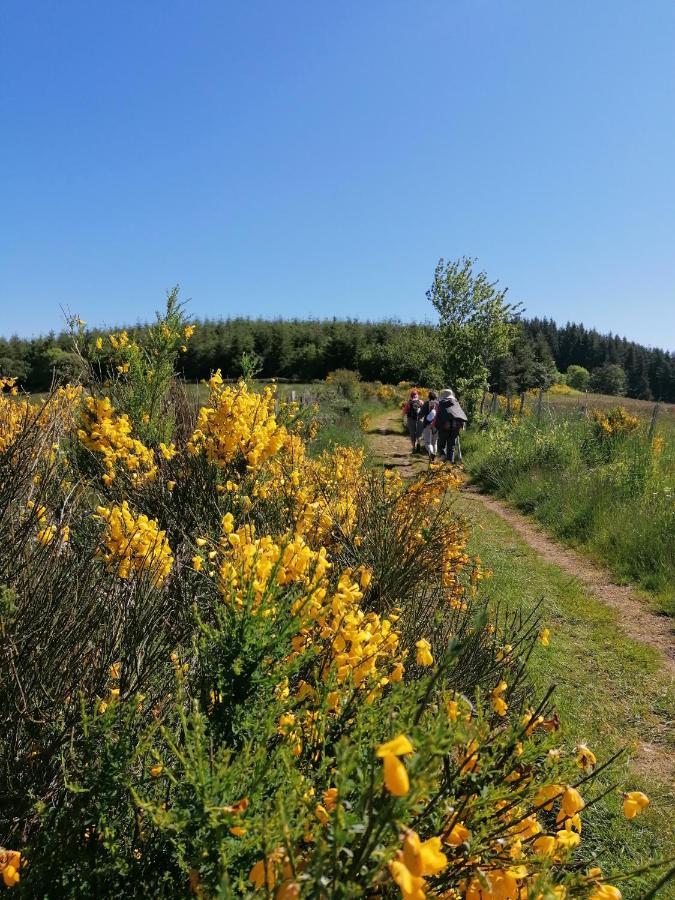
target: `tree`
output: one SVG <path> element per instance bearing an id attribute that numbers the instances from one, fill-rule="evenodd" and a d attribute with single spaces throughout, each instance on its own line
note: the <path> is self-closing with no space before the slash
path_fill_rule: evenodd
<path id="1" fill-rule="evenodd" d="M 497 289 L 497 282 L 490 282 L 485 272 L 474 274 L 473 267 L 476 260 L 465 257 L 447 264 L 442 257 L 436 266 L 432 286 L 426 293 L 439 315 L 445 375 L 469 409 L 475 408 L 488 384 L 488 375 L 492 362 L 509 352 L 514 335 L 514 321 L 518 308 L 506 302 L 507 289 Z"/>
<path id="2" fill-rule="evenodd" d="M 615 363 L 608 363 L 603 366 L 593 370 L 590 384 L 591 388 L 594 392 L 617 396 L 623 396 L 626 392 L 626 375 L 624 369 L 619 365 Z"/>
<path id="3" fill-rule="evenodd" d="M 567 384 L 576 390 L 582 391 L 587 391 L 590 383 L 590 373 L 584 366 L 572 364 L 567 369 Z"/>

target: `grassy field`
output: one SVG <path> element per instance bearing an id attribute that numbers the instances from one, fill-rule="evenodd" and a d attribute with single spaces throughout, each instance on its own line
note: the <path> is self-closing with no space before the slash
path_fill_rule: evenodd
<path id="1" fill-rule="evenodd" d="M 532 515 L 558 538 L 589 553 L 596 560 L 610 567 L 618 579 L 635 582 L 653 595 L 655 605 L 666 614 L 675 615 L 675 427 L 669 406 L 658 418 L 653 434 L 649 430 L 649 405 L 632 406 L 640 416 L 629 411 L 614 414 L 605 403 L 605 409 L 572 406 L 567 397 L 554 404 L 544 404 L 541 414 L 526 407 L 525 415 L 492 415 L 482 430 L 472 429 L 463 438 L 467 471 L 482 488 L 505 499 L 522 511 Z"/>

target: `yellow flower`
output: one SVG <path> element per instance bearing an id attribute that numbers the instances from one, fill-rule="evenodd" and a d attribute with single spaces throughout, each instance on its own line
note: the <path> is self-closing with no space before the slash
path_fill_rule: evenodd
<path id="1" fill-rule="evenodd" d="M 419 665 L 424 666 L 432 666 L 434 661 L 431 651 L 431 644 L 425 639 L 421 639 L 416 642 L 416 660 Z"/>
<path id="2" fill-rule="evenodd" d="M 103 346 L 103 341 L 102 337 L 98 337 L 96 340 L 95 345 L 97 350 L 102 350 Z"/>
<path id="3" fill-rule="evenodd" d="M 326 825 L 330 820 L 330 816 L 326 808 L 321 804 L 317 804 L 314 811 L 315 815 L 322 825 Z"/>
<path id="4" fill-rule="evenodd" d="M 198 572 L 202 571 L 204 560 L 202 556 L 196 555 L 192 559 L 192 566 L 194 570 Z"/>
<path id="5" fill-rule="evenodd" d="M 177 482 L 174 480 L 170 480 L 166 482 L 166 484 L 167 490 L 171 492 L 175 489 L 176 485 Z"/>
<path id="6" fill-rule="evenodd" d="M 539 641 L 543 647 L 548 647 L 550 643 L 550 632 L 549 628 L 543 628 L 539 636 Z"/>
<path id="7" fill-rule="evenodd" d="M 644 793 L 637 791 L 633 791 L 624 794 L 623 810 L 624 814 L 627 819 L 632 819 L 639 815 L 646 807 L 650 802 L 649 798 Z"/>
<path id="8" fill-rule="evenodd" d="M 240 826 L 234 826 L 229 828 L 229 833 L 237 837 L 242 837 L 246 834 L 247 828 Z"/>
<path id="9" fill-rule="evenodd" d="M 16 885 L 20 879 L 19 870 L 21 866 L 21 853 L 18 851 L 5 850 L 0 847 L 0 872 L 2 875 L 3 881 L 6 887 L 10 888 Z"/>
<path id="10" fill-rule="evenodd" d="M 395 756 L 390 754 L 383 757 L 384 777 L 384 782 L 387 789 L 391 794 L 398 797 L 404 796 L 408 793 L 410 785 L 408 775 L 405 767 L 401 761 Z"/>
<path id="11" fill-rule="evenodd" d="M 496 688 L 494 688 L 491 694 L 493 710 L 501 717 L 505 716 L 508 706 L 506 702 L 501 695 L 505 692 L 509 685 L 502 679 Z"/>
<path id="12" fill-rule="evenodd" d="M 580 842 L 581 838 L 579 834 L 569 829 L 563 829 L 556 833 L 557 845 L 567 850 L 574 849 Z"/>
<path id="13" fill-rule="evenodd" d="M 583 743 L 576 746 L 576 761 L 579 768 L 589 771 L 595 767 L 596 763 L 596 755 Z"/>
<path id="14" fill-rule="evenodd" d="M 595 888 L 593 892 L 589 895 L 589 900 L 621 900 L 622 896 L 621 892 L 614 886 L 607 884 L 602 884 Z"/>
<path id="15" fill-rule="evenodd" d="M 393 860 L 389 865 L 389 869 L 393 879 L 400 889 L 402 894 L 403 900 L 422 900 L 425 896 L 425 885 L 424 878 L 420 876 L 414 876 L 403 862 L 399 860 Z"/>
<path id="16" fill-rule="evenodd" d="M 173 555 L 164 532 L 159 529 L 157 521 L 149 518 L 143 513 L 136 517 L 130 510 L 126 500 L 120 505 L 114 505 L 109 508 L 100 506 L 97 509 L 97 516 L 104 520 L 106 524 L 98 554 L 110 567 L 115 567 L 120 578 L 128 580 L 133 572 L 149 571 L 154 586 L 160 586 L 170 573 L 173 561 Z"/>
<path id="17" fill-rule="evenodd" d="M 328 812 L 333 812 L 335 809 L 337 804 L 338 792 L 337 788 L 333 787 L 324 791 L 323 800 L 324 805 Z"/>
<path id="18" fill-rule="evenodd" d="M 569 817 L 573 816 L 579 812 L 584 808 L 585 804 L 583 799 L 577 790 L 571 786 L 567 786 L 562 796 L 561 805 L 561 810 L 559 816 L 562 815 Z"/>
<path id="19" fill-rule="evenodd" d="M 552 856 L 556 848 L 557 843 L 555 837 L 551 835 L 542 835 L 537 837 L 536 837 L 533 843 L 533 849 L 536 854 L 547 856 Z"/>
<path id="20" fill-rule="evenodd" d="M 460 822 L 456 822 L 448 833 L 443 838 L 444 842 L 453 847 L 457 847 L 467 842 L 470 838 L 470 831 L 466 828 L 464 824 Z"/>
<path id="21" fill-rule="evenodd" d="M 150 768 L 150 775 L 154 778 L 158 778 L 162 773 L 164 768 L 161 763 L 157 763 Z"/>
<path id="22" fill-rule="evenodd" d="M 441 837 L 434 837 L 422 842 L 416 832 L 412 831 L 407 834 L 403 844 L 403 863 L 414 876 L 435 875 L 447 866 L 447 858 L 441 849 Z"/>
<path id="23" fill-rule="evenodd" d="M 222 529 L 225 534 L 231 534 L 234 528 L 234 518 L 232 513 L 228 513 L 223 516 L 221 524 Z"/>
<path id="24" fill-rule="evenodd" d="M 413 746 L 407 736 L 400 734 L 395 738 L 383 744 L 379 745 L 376 751 L 377 758 L 383 758 L 389 755 L 398 756 L 409 754 L 415 751 Z"/>
<path id="25" fill-rule="evenodd" d="M 177 451 L 175 446 L 173 442 L 167 445 L 161 441 L 159 445 L 160 452 L 164 459 L 170 460 L 176 455 Z"/>
<path id="26" fill-rule="evenodd" d="M 19 882 L 20 878 L 19 872 L 17 870 L 13 865 L 9 864 L 2 871 L 2 875 L 3 881 L 6 887 L 11 888 Z"/>

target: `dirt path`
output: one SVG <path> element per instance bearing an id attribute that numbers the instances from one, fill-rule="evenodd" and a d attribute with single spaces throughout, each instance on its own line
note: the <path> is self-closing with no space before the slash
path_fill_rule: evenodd
<path id="1" fill-rule="evenodd" d="M 615 584 L 610 572 L 579 553 L 556 542 L 533 522 L 489 495 L 480 493 L 474 486 L 467 485 L 463 492 L 466 498 L 481 504 L 505 520 L 538 555 L 580 581 L 589 594 L 617 611 L 619 625 L 626 635 L 654 649 L 660 656 L 664 670 L 675 678 L 675 645 L 669 618 L 652 613 L 630 586 Z M 369 436 L 369 444 L 377 460 L 386 466 L 396 468 L 404 478 L 423 472 L 429 463 L 424 456 L 410 455 L 410 441 L 400 430 L 398 413 L 387 413 L 379 418 L 374 429 Z"/>

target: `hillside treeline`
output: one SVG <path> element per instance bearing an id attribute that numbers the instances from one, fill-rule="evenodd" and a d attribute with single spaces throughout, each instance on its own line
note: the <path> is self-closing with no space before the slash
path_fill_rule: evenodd
<path id="1" fill-rule="evenodd" d="M 218 321 L 206 320 L 199 324 L 181 361 L 182 374 L 189 380 L 203 379 L 218 367 L 227 377 L 240 375 L 243 354 L 256 357 L 261 378 L 277 377 L 303 381 L 321 379 L 337 367 L 358 371 L 363 379 L 395 383 L 402 380 L 439 384 L 443 379 L 443 351 L 437 328 L 430 324 L 406 324 L 390 321 L 374 323 L 349 320 L 258 320 L 236 318 Z M 557 325 L 550 319 L 521 319 L 511 353 L 492 364 L 491 385 L 505 393 L 517 393 L 532 387 L 546 386 L 573 367 L 569 382 L 575 387 L 645 399 L 675 402 L 675 355 L 662 350 L 648 348 L 614 335 L 604 335 L 578 324 Z M 79 364 L 69 333 L 53 334 L 32 339 L 0 339 L 0 374 L 17 376 L 26 391 L 47 390 L 54 376 L 75 378 Z M 93 331 L 89 335 L 92 339 L 105 332 Z M 142 332 L 143 327 L 129 328 L 130 332 Z"/>

